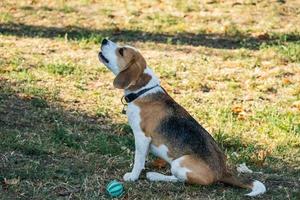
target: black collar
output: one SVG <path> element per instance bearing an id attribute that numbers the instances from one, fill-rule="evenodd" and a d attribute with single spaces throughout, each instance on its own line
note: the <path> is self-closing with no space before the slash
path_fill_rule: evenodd
<path id="1" fill-rule="evenodd" d="M 159 86 L 160 85 L 155 85 L 155 86 L 148 88 L 146 88 L 136 93 L 131 93 L 122 97 L 122 99 L 124 98 L 127 104 L 128 103 L 129 103 L 133 101 L 143 94 L 152 89 Z M 123 101 L 122 103 L 124 104 Z"/>

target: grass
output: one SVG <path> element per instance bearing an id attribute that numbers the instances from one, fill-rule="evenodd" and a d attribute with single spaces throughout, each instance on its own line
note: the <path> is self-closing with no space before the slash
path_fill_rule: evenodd
<path id="1" fill-rule="evenodd" d="M 75 69 L 74 65 L 66 63 L 56 63 L 52 64 L 49 64 L 44 67 L 48 73 L 64 76 L 68 75 L 73 74 L 73 73 Z"/>
<path id="2" fill-rule="evenodd" d="M 283 59 L 286 59 L 293 62 L 300 62 L 300 44 L 299 42 L 297 43 L 289 43 L 285 45 L 280 45 L 278 49 L 278 50 L 282 55 Z"/>
<path id="3" fill-rule="evenodd" d="M 104 1 L 64 1 L 4 1 L 0 3 L 0 172 L 0 199 L 109 199 L 104 190 L 106 185 L 112 179 L 122 180 L 122 175 L 131 170 L 134 152 L 134 140 L 126 119 L 122 114 L 121 93 L 112 86 L 113 75 L 98 62 L 97 55 L 100 41 L 107 37 L 123 44 L 130 44 L 140 49 L 148 63 L 160 77 L 164 88 L 199 121 L 214 137 L 223 148 L 231 164 L 236 165 L 244 162 L 257 173 L 250 176 L 266 183 L 268 192 L 259 199 L 299 199 L 300 159 L 300 50 L 299 1 L 205 1 L 200 4 L 196 1 Z M 151 183 L 146 180 L 144 171 L 137 183 L 125 183 L 126 195 L 120 199 L 244 199 L 245 190 L 217 184 L 206 187 L 176 183 Z M 154 157 L 150 155 L 146 165 L 146 171 L 152 170 L 170 173 L 169 168 L 157 169 L 152 162 Z"/>

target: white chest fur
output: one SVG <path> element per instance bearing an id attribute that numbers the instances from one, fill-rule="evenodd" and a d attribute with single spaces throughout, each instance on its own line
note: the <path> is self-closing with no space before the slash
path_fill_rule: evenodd
<path id="1" fill-rule="evenodd" d="M 140 123 L 141 125 L 140 108 L 133 103 L 129 103 L 128 106 L 126 113 L 128 118 L 129 125 L 130 125 L 134 134 L 135 140 L 135 144 L 139 144 L 143 139 L 147 138 L 150 140 L 152 139 L 147 137 L 146 136 L 142 129 L 141 128 Z"/>
<path id="2" fill-rule="evenodd" d="M 129 125 L 130 125 L 133 131 L 134 132 L 136 131 L 134 130 L 139 130 L 141 129 L 140 126 L 141 119 L 140 114 L 140 108 L 133 103 L 129 103 L 127 109 L 126 113 L 128 118 Z"/>

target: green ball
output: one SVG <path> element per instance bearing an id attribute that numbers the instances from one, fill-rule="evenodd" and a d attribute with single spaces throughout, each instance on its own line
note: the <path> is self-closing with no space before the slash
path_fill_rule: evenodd
<path id="1" fill-rule="evenodd" d="M 106 190 L 108 194 L 112 197 L 119 197 L 123 195 L 124 191 L 124 189 L 123 184 L 115 180 L 112 181 L 107 185 Z"/>

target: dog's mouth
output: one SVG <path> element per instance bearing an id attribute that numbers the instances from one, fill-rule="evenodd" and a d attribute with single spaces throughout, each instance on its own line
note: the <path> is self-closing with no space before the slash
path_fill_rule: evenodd
<path id="1" fill-rule="evenodd" d="M 101 53 L 103 52 L 99 52 L 99 57 L 104 61 L 107 63 L 109 63 L 109 60 Z"/>

